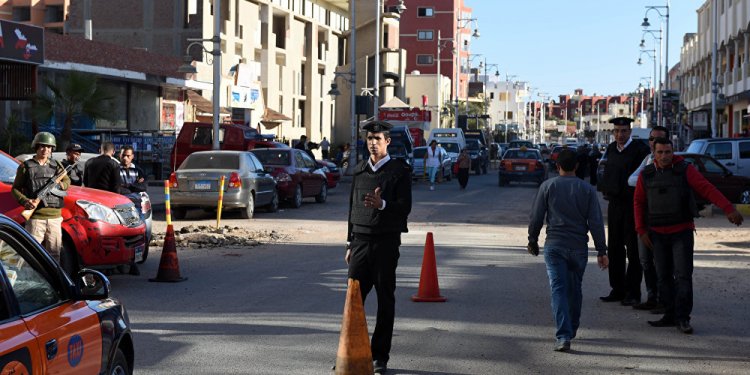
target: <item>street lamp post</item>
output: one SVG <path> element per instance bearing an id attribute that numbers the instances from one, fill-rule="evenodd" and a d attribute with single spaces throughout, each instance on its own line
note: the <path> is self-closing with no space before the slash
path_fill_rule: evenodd
<path id="1" fill-rule="evenodd" d="M 183 64 L 178 68 L 178 72 L 194 74 L 197 73 L 197 69 L 192 65 L 192 58 L 189 54 L 189 49 L 195 45 L 200 45 L 205 52 L 212 55 L 212 59 L 210 63 L 213 65 L 212 100 L 212 106 L 213 116 L 212 120 L 213 134 L 212 150 L 220 150 L 219 137 L 220 96 L 221 84 L 221 71 L 220 26 L 221 14 L 220 1 L 214 1 L 214 16 L 213 20 L 214 24 L 214 35 L 211 39 L 189 38 L 186 41 L 191 42 L 186 49 L 186 54 L 183 59 Z M 213 50 L 209 51 L 203 46 L 203 42 L 209 42 L 213 42 Z"/>
<path id="2" fill-rule="evenodd" d="M 666 2 L 666 6 L 646 6 L 646 12 L 644 16 L 644 20 L 641 26 L 645 28 L 649 27 L 651 25 L 648 21 L 648 12 L 652 10 L 656 11 L 660 17 L 664 19 L 666 24 L 665 59 L 664 76 L 665 74 L 665 89 L 670 89 L 669 76 L 668 50 L 669 46 L 669 17 L 670 1 L 668 0 Z M 665 9 L 665 14 L 661 13 L 660 9 Z"/>
<path id="3" fill-rule="evenodd" d="M 662 104 L 662 78 L 661 69 L 658 69 L 658 80 L 654 86 L 655 92 L 655 103 L 659 103 L 656 109 L 657 117 L 657 122 L 659 125 L 663 125 L 662 116 L 663 111 Z M 641 42 L 639 46 L 641 49 L 645 48 L 645 42 L 643 38 L 647 33 L 654 38 L 654 41 L 658 40 L 659 44 L 658 56 L 659 66 L 661 68 L 663 54 L 663 45 L 662 30 L 660 26 L 660 30 L 644 30 L 642 36 Z M 668 81 L 668 75 L 663 78 Z M 653 59 L 656 59 L 656 52 Z M 654 76 L 657 77 L 656 70 Z"/>
<path id="4" fill-rule="evenodd" d="M 656 63 L 655 50 L 641 50 L 640 54 L 642 56 L 644 53 L 654 61 L 654 78 L 657 74 Z M 653 110 L 656 114 L 658 110 L 657 105 L 657 98 L 658 96 L 655 91 L 652 99 L 653 105 Z M 637 64 L 642 65 L 642 60 L 640 56 L 639 57 Z M 657 125 L 659 125 L 659 118 L 657 115 Z M 654 83 L 654 92 L 657 88 L 655 87 L 656 83 Z"/>
<path id="5" fill-rule="evenodd" d="M 503 117 L 505 126 L 505 143 L 508 143 L 508 134 L 509 126 L 507 116 L 508 112 L 509 96 L 509 90 L 510 80 L 516 77 L 516 75 L 508 75 L 506 72 L 505 96 L 505 100 L 504 111 Z M 514 87 L 515 89 L 515 84 Z"/>
<path id="6" fill-rule="evenodd" d="M 462 64 L 461 63 L 461 47 L 460 30 L 464 29 L 469 24 L 474 21 L 475 27 L 472 37 L 479 38 L 480 35 L 476 25 L 477 18 L 459 18 L 457 20 L 457 26 L 454 40 L 456 47 L 456 63 L 455 68 L 456 72 L 455 87 L 454 121 L 454 127 L 459 128 L 458 120 L 459 100 L 460 97 L 459 92 L 459 84 Z"/>

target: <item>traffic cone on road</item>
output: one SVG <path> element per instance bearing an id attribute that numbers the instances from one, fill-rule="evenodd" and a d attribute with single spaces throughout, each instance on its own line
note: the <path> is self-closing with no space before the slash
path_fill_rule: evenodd
<path id="1" fill-rule="evenodd" d="M 425 245 L 418 292 L 416 295 L 412 296 L 412 300 L 415 302 L 444 302 L 448 299 L 440 295 L 437 273 L 433 237 L 433 233 L 428 231 Z"/>
<path id="2" fill-rule="evenodd" d="M 348 281 L 348 286 L 341 331 L 335 367 L 335 375 L 348 375 L 373 374 L 373 363 L 363 303 L 361 297 L 359 281 L 350 278 Z"/>
<path id="3" fill-rule="evenodd" d="M 175 237 L 173 227 L 171 224 L 167 226 L 167 232 L 165 236 L 163 248 L 158 271 L 156 278 L 149 279 L 149 281 L 156 282 L 180 282 L 188 279 L 180 276 L 178 258 L 177 258 Z"/>

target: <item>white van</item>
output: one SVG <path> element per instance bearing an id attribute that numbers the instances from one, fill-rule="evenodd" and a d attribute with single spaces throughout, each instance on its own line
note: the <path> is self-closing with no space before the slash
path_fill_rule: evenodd
<path id="1" fill-rule="evenodd" d="M 430 136 L 427 142 L 428 146 L 432 140 L 436 140 L 438 143 L 443 142 L 456 142 L 460 145 L 461 149 L 466 148 L 466 142 L 464 134 L 462 129 L 458 128 L 438 128 L 434 129 L 430 132 Z"/>
<path id="2" fill-rule="evenodd" d="M 733 174 L 743 176 L 750 177 L 750 138 L 727 138 L 697 139 L 692 141 L 686 151 L 688 153 L 693 153 L 710 155 L 727 167 Z"/>

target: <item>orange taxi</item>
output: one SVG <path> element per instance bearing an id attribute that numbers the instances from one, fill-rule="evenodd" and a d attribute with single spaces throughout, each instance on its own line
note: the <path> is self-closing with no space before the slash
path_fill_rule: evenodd
<path id="1" fill-rule="evenodd" d="M 535 182 L 539 185 L 548 178 L 548 172 L 544 164 L 540 150 L 522 147 L 520 148 L 512 148 L 505 152 L 499 166 L 498 185 L 503 186 L 512 181 L 520 181 Z"/>
<path id="2" fill-rule="evenodd" d="M 0 213 L 0 374 L 96 374 L 127 375 L 132 374 L 134 353 L 128 317 L 124 307 L 114 299 L 109 298 L 110 286 L 106 277 L 98 271 L 83 269 L 71 280 L 63 270 L 21 226 L 6 216 Z"/>

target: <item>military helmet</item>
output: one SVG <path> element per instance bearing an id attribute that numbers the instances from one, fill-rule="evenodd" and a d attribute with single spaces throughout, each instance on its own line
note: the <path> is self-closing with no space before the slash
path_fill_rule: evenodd
<path id="1" fill-rule="evenodd" d="M 36 150 L 38 145 L 48 145 L 53 147 L 53 149 L 56 148 L 56 141 L 54 135 L 48 132 L 40 132 L 35 135 L 31 145 L 33 150 Z"/>

